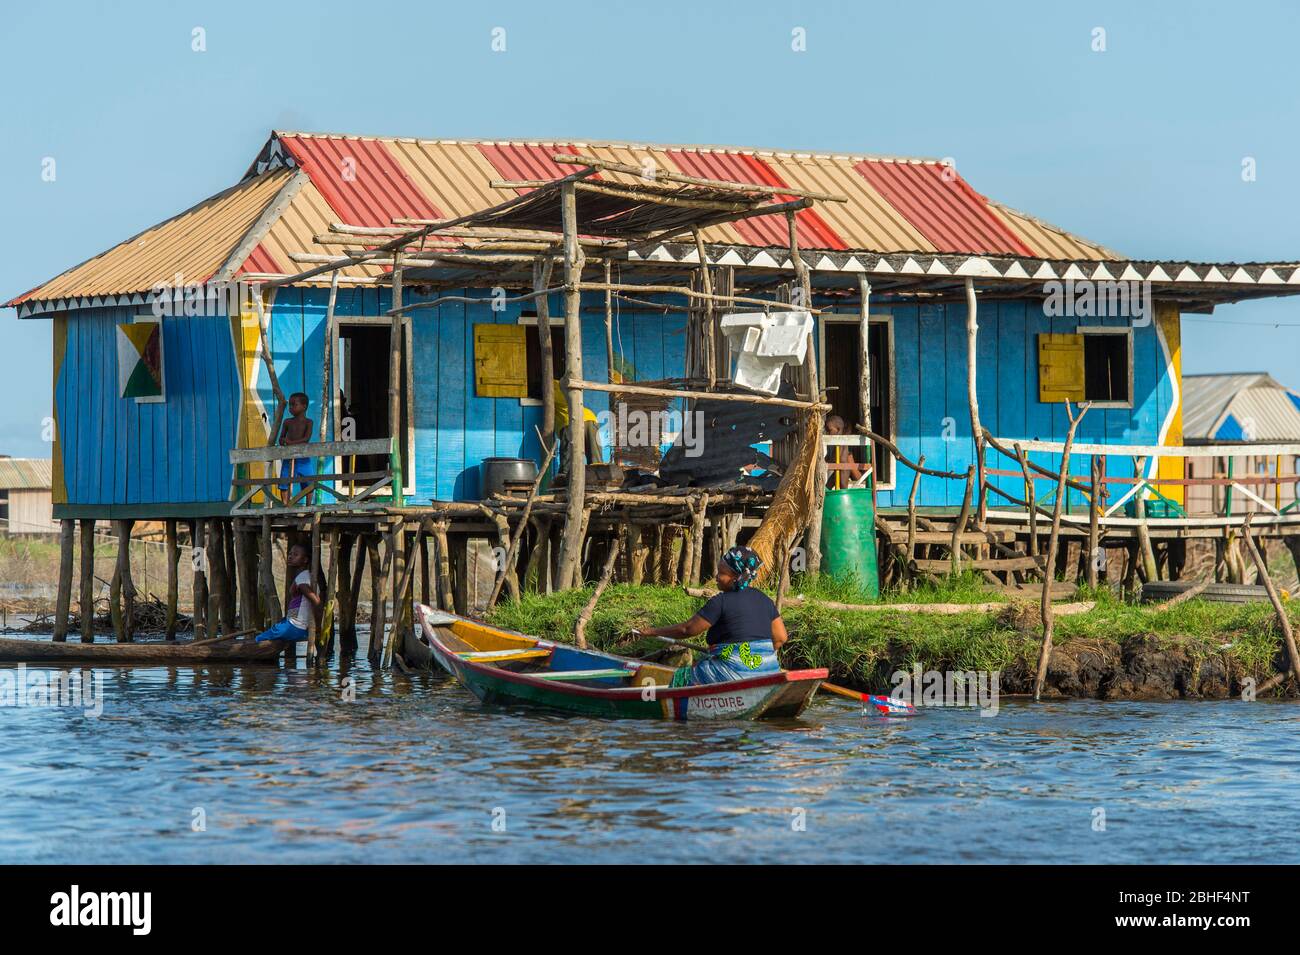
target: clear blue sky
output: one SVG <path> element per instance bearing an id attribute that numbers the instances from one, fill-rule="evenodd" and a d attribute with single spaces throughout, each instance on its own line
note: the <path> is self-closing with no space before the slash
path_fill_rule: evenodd
<path id="1" fill-rule="evenodd" d="M 6 4 L 0 14 L 0 137 L 0 292 L 6 299 L 238 180 L 272 128 L 431 137 L 589 138 L 712 143 L 952 158 L 979 191 L 1137 258 L 1235 261 L 1300 259 L 1300 56 L 1300 5 L 1289 3 L 985 3 L 739 2 L 551 3 L 112 3 Z M 1185 371 L 1265 370 L 1300 388 L 1300 301 L 1283 299 L 1228 307 L 1183 321 Z M 45 456 L 40 427 L 50 401 L 50 325 L 0 312 L 0 452 Z M 1255 158 L 1257 181 L 1242 182 L 1242 158 Z M 41 181 L 43 158 L 56 159 L 57 181 Z M 791 51 L 792 29 L 806 30 L 807 51 Z M 193 28 L 206 30 L 206 53 L 191 50 Z M 491 50 L 494 27 L 505 28 L 506 52 Z M 1106 52 L 1092 52 L 1093 29 L 1106 30 Z"/>

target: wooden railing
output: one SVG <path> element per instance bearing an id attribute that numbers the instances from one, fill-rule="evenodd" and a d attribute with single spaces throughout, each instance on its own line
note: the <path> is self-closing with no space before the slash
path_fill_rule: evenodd
<path id="1" fill-rule="evenodd" d="M 305 512 L 373 509 L 403 504 L 401 463 L 396 441 L 389 438 L 354 441 L 327 442 L 230 450 L 230 461 L 236 467 L 232 484 L 232 515 L 249 515 L 275 511 Z M 314 459 L 316 473 L 280 476 L 280 462 L 302 458 Z M 368 471 L 356 471 L 357 457 L 384 455 L 387 467 Z M 267 474 L 257 477 L 249 476 L 251 470 L 260 464 Z"/>
<path id="2" fill-rule="evenodd" d="M 1261 515 L 1300 517 L 1300 475 L 1233 474 L 1234 457 L 1294 458 L 1300 455 L 1300 444 L 1176 446 L 1118 445 L 1075 442 L 1069 451 L 1072 463 L 1068 488 L 1081 494 L 1084 514 L 1096 507 L 1101 519 L 1119 522 L 1118 511 L 1134 512 L 1129 519 L 1193 521 L 1204 517 L 1230 522 L 1234 517 L 1244 519 L 1245 514 L 1233 514 L 1233 491 L 1252 503 Z M 1001 498 L 1020 505 L 1033 501 L 1039 508 L 1049 504 L 1054 493 L 1064 446 L 1063 442 L 988 437 L 987 450 L 1013 459 L 1014 468 L 985 467 L 989 478 L 1006 477 L 1021 478 L 1025 499 L 1017 499 L 990 480 L 988 488 L 990 500 Z M 1208 477 L 1176 477 L 1159 474 L 1160 459 L 1227 458 L 1227 475 Z M 1175 500 L 1173 489 L 1189 489 L 1198 487 L 1226 488 L 1222 508 L 1215 507 L 1208 513 L 1189 513 L 1186 503 Z M 1268 487 L 1280 488 L 1289 485 L 1297 487 L 1292 501 L 1282 505 L 1280 491 L 1271 502 L 1266 499 Z M 1050 481 L 1048 493 L 1041 498 L 1032 492 L 1029 482 Z M 1028 460 L 1030 453 L 1053 455 L 1050 464 Z M 1067 516 L 1072 510 L 1068 493 L 1063 507 Z M 1080 457 L 1093 466 L 1073 466 Z M 1111 485 L 1122 493 L 1111 494 Z M 1136 513 L 1140 501 L 1142 513 Z"/>

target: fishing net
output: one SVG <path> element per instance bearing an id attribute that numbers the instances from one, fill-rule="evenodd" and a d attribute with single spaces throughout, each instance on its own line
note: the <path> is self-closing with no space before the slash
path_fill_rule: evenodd
<path id="1" fill-rule="evenodd" d="M 807 414 L 797 452 L 784 474 L 764 518 L 748 544 L 763 560 L 755 583 L 761 583 L 771 571 L 778 574 L 796 535 L 808 525 L 813 502 L 817 491 L 817 474 L 821 445 L 820 436 L 823 429 L 823 411 L 815 410 Z"/>

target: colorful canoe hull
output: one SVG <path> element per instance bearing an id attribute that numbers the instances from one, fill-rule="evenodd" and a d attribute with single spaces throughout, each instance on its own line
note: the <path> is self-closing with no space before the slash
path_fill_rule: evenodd
<path id="1" fill-rule="evenodd" d="M 451 630 L 429 624 L 421 607 L 421 625 L 436 662 L 484 702 L 526 704 L 582 715 L 615 718 L 687 720 L 753 720 L 765 718 L 793 718 L 803 711 L 828 673 L 824 670 L 783 671 L 720 684 L 673 688 L 663 685 L 668 669 L 613 655 L 580 650 L 516 634 L 537 647 L 555 648 L 556 652 L 582 654 L 630 671 L 630 680 L 601 680 L 591 684 L 562 683 L 523 672 L 514 672 L 489 663 L 466 659 L 449 645 L 457 636 Z"/>

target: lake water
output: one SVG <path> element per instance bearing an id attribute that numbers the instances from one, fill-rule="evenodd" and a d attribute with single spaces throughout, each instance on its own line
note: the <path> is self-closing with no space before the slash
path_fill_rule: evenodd
<path id="1" fill-rule="evenodd" d="M 309 673 L 300 657 L 296 671 L 270 667 L 103 668 L 104 708 L 96 719 L 72 708 L 0 707 L 0 860 L 12 862 L 778 862 L 1300 862 L 1293 835 L 1300 823 L 1300 704 L 1263 702 L 1132 703 L 1004 701 L 994 718 L 973 710 L 929 709 L 912 718 L 867 717 L 852 703 L 822 697 L 799 721 L 725 724 L 596 721 L 479 704 L 467 691 L 437 675 L 372 674 L 363 663 L 353 671 L 355 701 L 342 691 L 343 672 Z"/>

